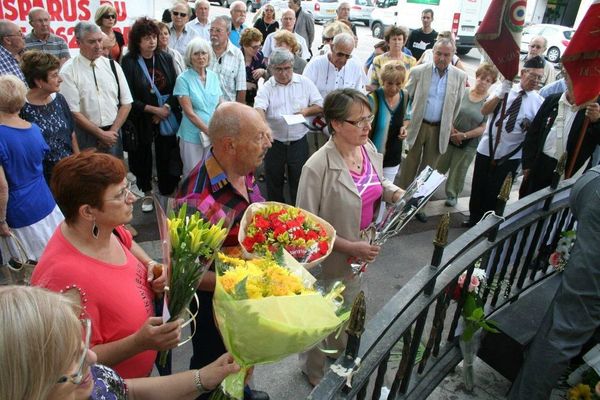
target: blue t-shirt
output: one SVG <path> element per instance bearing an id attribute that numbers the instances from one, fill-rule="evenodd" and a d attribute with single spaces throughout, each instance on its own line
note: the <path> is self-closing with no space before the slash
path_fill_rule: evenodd
<path id="1" fill-rule="evenodd" d="M 31 225 L 41 220 L 51 213 L 56 204 L 44 178 L 42 163 L 46 153 L 49 149 L 37 125 L 33 124 L 28 128 L 15 128 L 0 124 L 0 162 L 7 180 L 9 189 L 9 195 L 6 218 L 8 225 L 12 228 L 20 228 Z"/>
<path id="2" fill-rule="evenodd" d="M 197 72 L 194 69 L 190 68 L 177 77 L 176 83 L 173 92 L 173 96 L 189 96 L 194 113 L 206 124 L 208 125 L 222 95 L 219 78 L 213 71 L 206 70 L 206 80 L 203 86 Z M 205 139 L 204 144 L 201 138 L 200 129 L 195 126 L 183 112 L 182 120 L 177 135 L 187 142 L 195 144 L 202 144 L 208 146 Z"/>

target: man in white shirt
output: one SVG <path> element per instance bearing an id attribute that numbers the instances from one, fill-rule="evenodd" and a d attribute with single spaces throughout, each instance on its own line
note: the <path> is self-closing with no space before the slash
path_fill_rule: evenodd
<path id="1" fill-rule="evenodd" d="M 206 0 L 197 0 L 195 4 L 195 10 L 196 18 L 185 25 L 186 29 L 195 31 L 197 35 L 202 38 L 208 42 L 210 41 L 210 20 L 209 22 L 210 3 Z"/>
<path id="2" fill-rule="evenodd" d="M 352 35 L 348 33 L 340 33 L 334 37 L 330 53 L 315 57 L 308 63 L 304 70 L 303 75 L 310 79 L 319 89 L 320 94 L 324 98 L 327 94 L 336 89 L 347 88 L 352 88 L 364 92 L 367 79 L 361 64 L 351 57 L 354 49 L 354 39 Z"/>
<path id="3" fill-rule="evenodd" d="M 61 93 L 66 99 L 75 121 L 77 138 L 80 149 L 96 147 L 100 150 L 122 158 L 122 145 L 119 131 L 128 116 L 133 100 L 126 80 L 122 70 L 118 63 L 113 63 L 115 69 L 114 74 L 109 60 L 102 56 L 102 49 L 103 34 L 97 25 L 85 22 L 79 22 L 75 27 L 75 37 L 80 49 L 80 54 L 66 61 L 60 71 L 60 75 L 63 81 L 61 85 Z"/>
<path id="4" fill-rule="evenodd" d="M 528 53 L 524 56 L 523 61 L 526 61 L 532 58 L 537 56 L 541 57 L 544 62 L 543 70 L 543 77 L 540 83 L 540 89 L 550 83 L 554 82 L 556 79 L 556 71 L 552 63 L 544 59 L 544 54 L 547 48 L 547 39 L 542 36 L 536 36 L 529 42 L 528 47 Z"/>
<path id="5" fill-rule="evenodd" d="M 543 61 L 541 57 L 537 56 L 525 62 L 520 74 L 520 83 L 513 87 L 512 81 L 505 80 L 494 95 L 483 106 L 481 112 L 485 115 L 491 114 L 477 149 L 469 206 L 470 218 L 463 225 L 474 226 L 488 210 L 495 210 L 498 195 L 503 182 L 508 174 L 512 174 L 513 180 L 520 164 L 522 154 L 521 149 L 527 130 L 544 100 L 536 91 L 543 76 Z M 504 118 L 500 120 L 502 104 L 505 94 L 508 94 Z"/>
<path id="6" fill-rule="evenodd" d="M 198 35 L 195 30 L 188 28 L 187 24 L 191 14 L 191 9 L 187 3 L 183 2 L 177 2 L 171 10 L 172 22 L 170 30 L 169 47 L 178 51 L 181 55 L 185 54 L 188 43 Z"/>
<path id="7" fill-rule="evenodd" d="M 295 11 L 288 9 L 283 12 L 281 19 L 281 28 L 293 33 L 295 36 L 301 48 L 301 54 L 299 54 L 301 58 L 306 60 L 310 59 L 310 53 L 306 42 L 304 38 L 299 34 L 294 32 L 294 28 L 296 21 Z M 265 58 L 269 58 L 270 54 L 275 50 L 275 44 L 274 35 L 278 32 L 274 32 L 269 34 L 265 40 L 262 51 Z"/>
<path id="8" fill-rule="evenodd" d="M 347 88 L 352 88 L 360 91 L 364 93 L 367 78 L 360 63 L 352 58 L 352 52 L 355 47 L 355 43 L 353 35 L 346 33 L 340 33 L 334 37 L 331 47 L 331 51 L 326 54 L 314 57 L 306 66 L 303 75 L 311 80 L 318 89 L 322 97 L 325 98 L 327 94 L 336 89 Z M 326 143 L 329 137 L 328 133 L 312 131 L 308 133 L 309 147 L 309 154 L 313 153 Z M 323 125 L 322 117 L 318 117 L 308 119 L 312 124 L 319 127 Z"/>
<path id="9" fill-rule="evenodd" d="M 274 141 L 265 158 L 265 165 L 267 184 L 267 196 L 269 200 L 274 201 L 285 202 L 283 190 L 284 186 L 284 172 L 287 164 L 288 178 L 290 189 L 290 204 L 295 204 L 299 180 L 302 168 L 308 157 L 307 127 L 301 123 L 288 124 L 283 117 L 298 114 L 304 117 L 316 115 L 322 112 L 323 99 L 314 84 L 306 77 L 293 73 L 293 55 L 290 51 L 282 49 L 276 49 L 269 60 L 269 68 L 272 76 L 258 91 L 255 101 L 254 108 L 258 109 L 264 116 L 271 130 Z"/>
<path id="10" fill-rule="evenodd" d="M 230 32 L 229 31 L 230 27 L 229 18 L 225 16 L 218 16 L 211 22 L 210 35 L 211 47 L 213 52 L 210 59 L 209 69 L 216 73 L 219 77 L 224 100 L 229 101 L 236 101 L 245 104 L 246 86 L 246 74 L 244 58 L 240 49 L 234 46 L 229 39 Z"/>

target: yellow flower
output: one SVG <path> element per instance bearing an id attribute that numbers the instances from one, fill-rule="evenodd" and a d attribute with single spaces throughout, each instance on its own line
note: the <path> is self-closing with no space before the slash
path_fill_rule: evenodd
<path id="1" fill-rule="evenodd" d="M 568 390 L 568 400 L 592 400 L 592 398 L 591 389 L 589 385 L 581 384 L 579 384 L 574 387 Z"/>

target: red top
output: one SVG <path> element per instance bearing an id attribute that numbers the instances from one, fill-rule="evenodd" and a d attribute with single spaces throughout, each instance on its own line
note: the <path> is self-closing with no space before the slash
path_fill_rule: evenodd
<path id="1" fill-rule="evenodd" d="M 124 338 L 138 331 L 148 317 L 154 315 L 153 304 L 153 293 L 147 283 L 147 269 L 129 250 L 132 243 L 131 235 L 122 225 L 116 228 L 123 242 L 119 241 L 128 259 L 123 265 L 113 265 L 92 258 L 82 253 L 66 240 L 61 230 L 62 223 L 55 231 L 35 269 L 32 278 L 32 284 L 57 292 L 62 292 L 74 288 L 79 291 L 83 307 L 82 316 L 92 319 L 92 333 L 90 346 L 108 343 Z M 112 367 L 124 378 L 149 377 L 156 355 L 156 351 L 144 351 Z"/>

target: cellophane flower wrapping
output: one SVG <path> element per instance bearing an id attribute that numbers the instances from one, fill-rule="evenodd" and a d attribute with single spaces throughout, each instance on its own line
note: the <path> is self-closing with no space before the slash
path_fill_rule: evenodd
<path id="1" fill-rule="evenodd" d="M 305 210 L 282 203 L 274 202 L 261 202 L 251 204 L 246 210 L 240 223 L 240 228 L 238 236 L 239 242 L 246 257 L 263 257 L 269 252 L 273 253 L 281 246 L 306 268 L 311 268 L 317 265 L 331 253 L 336 235 L 335 229 L 325 220 Z"/>
<path id="2" fill-rule="evenodd" d="M 244 380 L 247 369 L 253 365 L 276 362 L 290 355 L 304 351 L 315 346 L 330 334 L 340 328 L 349 315 L 348 305 L 342 306 L 343 298 L 341 294 L 344 285 L 339 284 L 328 294 L 324 295 L 312 288 L 316 280 L 308 271 L 286 252 L 280 250 L 271 258 L 258 258 L 247 260 L 220 255 L 216 262 L 217 279 L 213 301 L 214 315 L 225 345 L 242 369 L 239 373 L 226 378 L 220 388 L 229 398 L 243 399 Z"/>
<path id="3" fill-rule="evenodd" d="M 166 214 L 158 201 L 157 214 L 164 263 L 167 267 L 167 287 L 165 291 L 163 310 L 163 319 L 165 323 L 189 316 L 193 317 L 188 308 L 194 296 L 199 283 L 214 260 L 224 241 L 233 223 L 233 211 L 225 207 L 216 208 L 210 199 L 194 196 L 183 199 L 168 199 Z M 160 352 L 160 364 L 165 366 L 169 350 Z"/>

